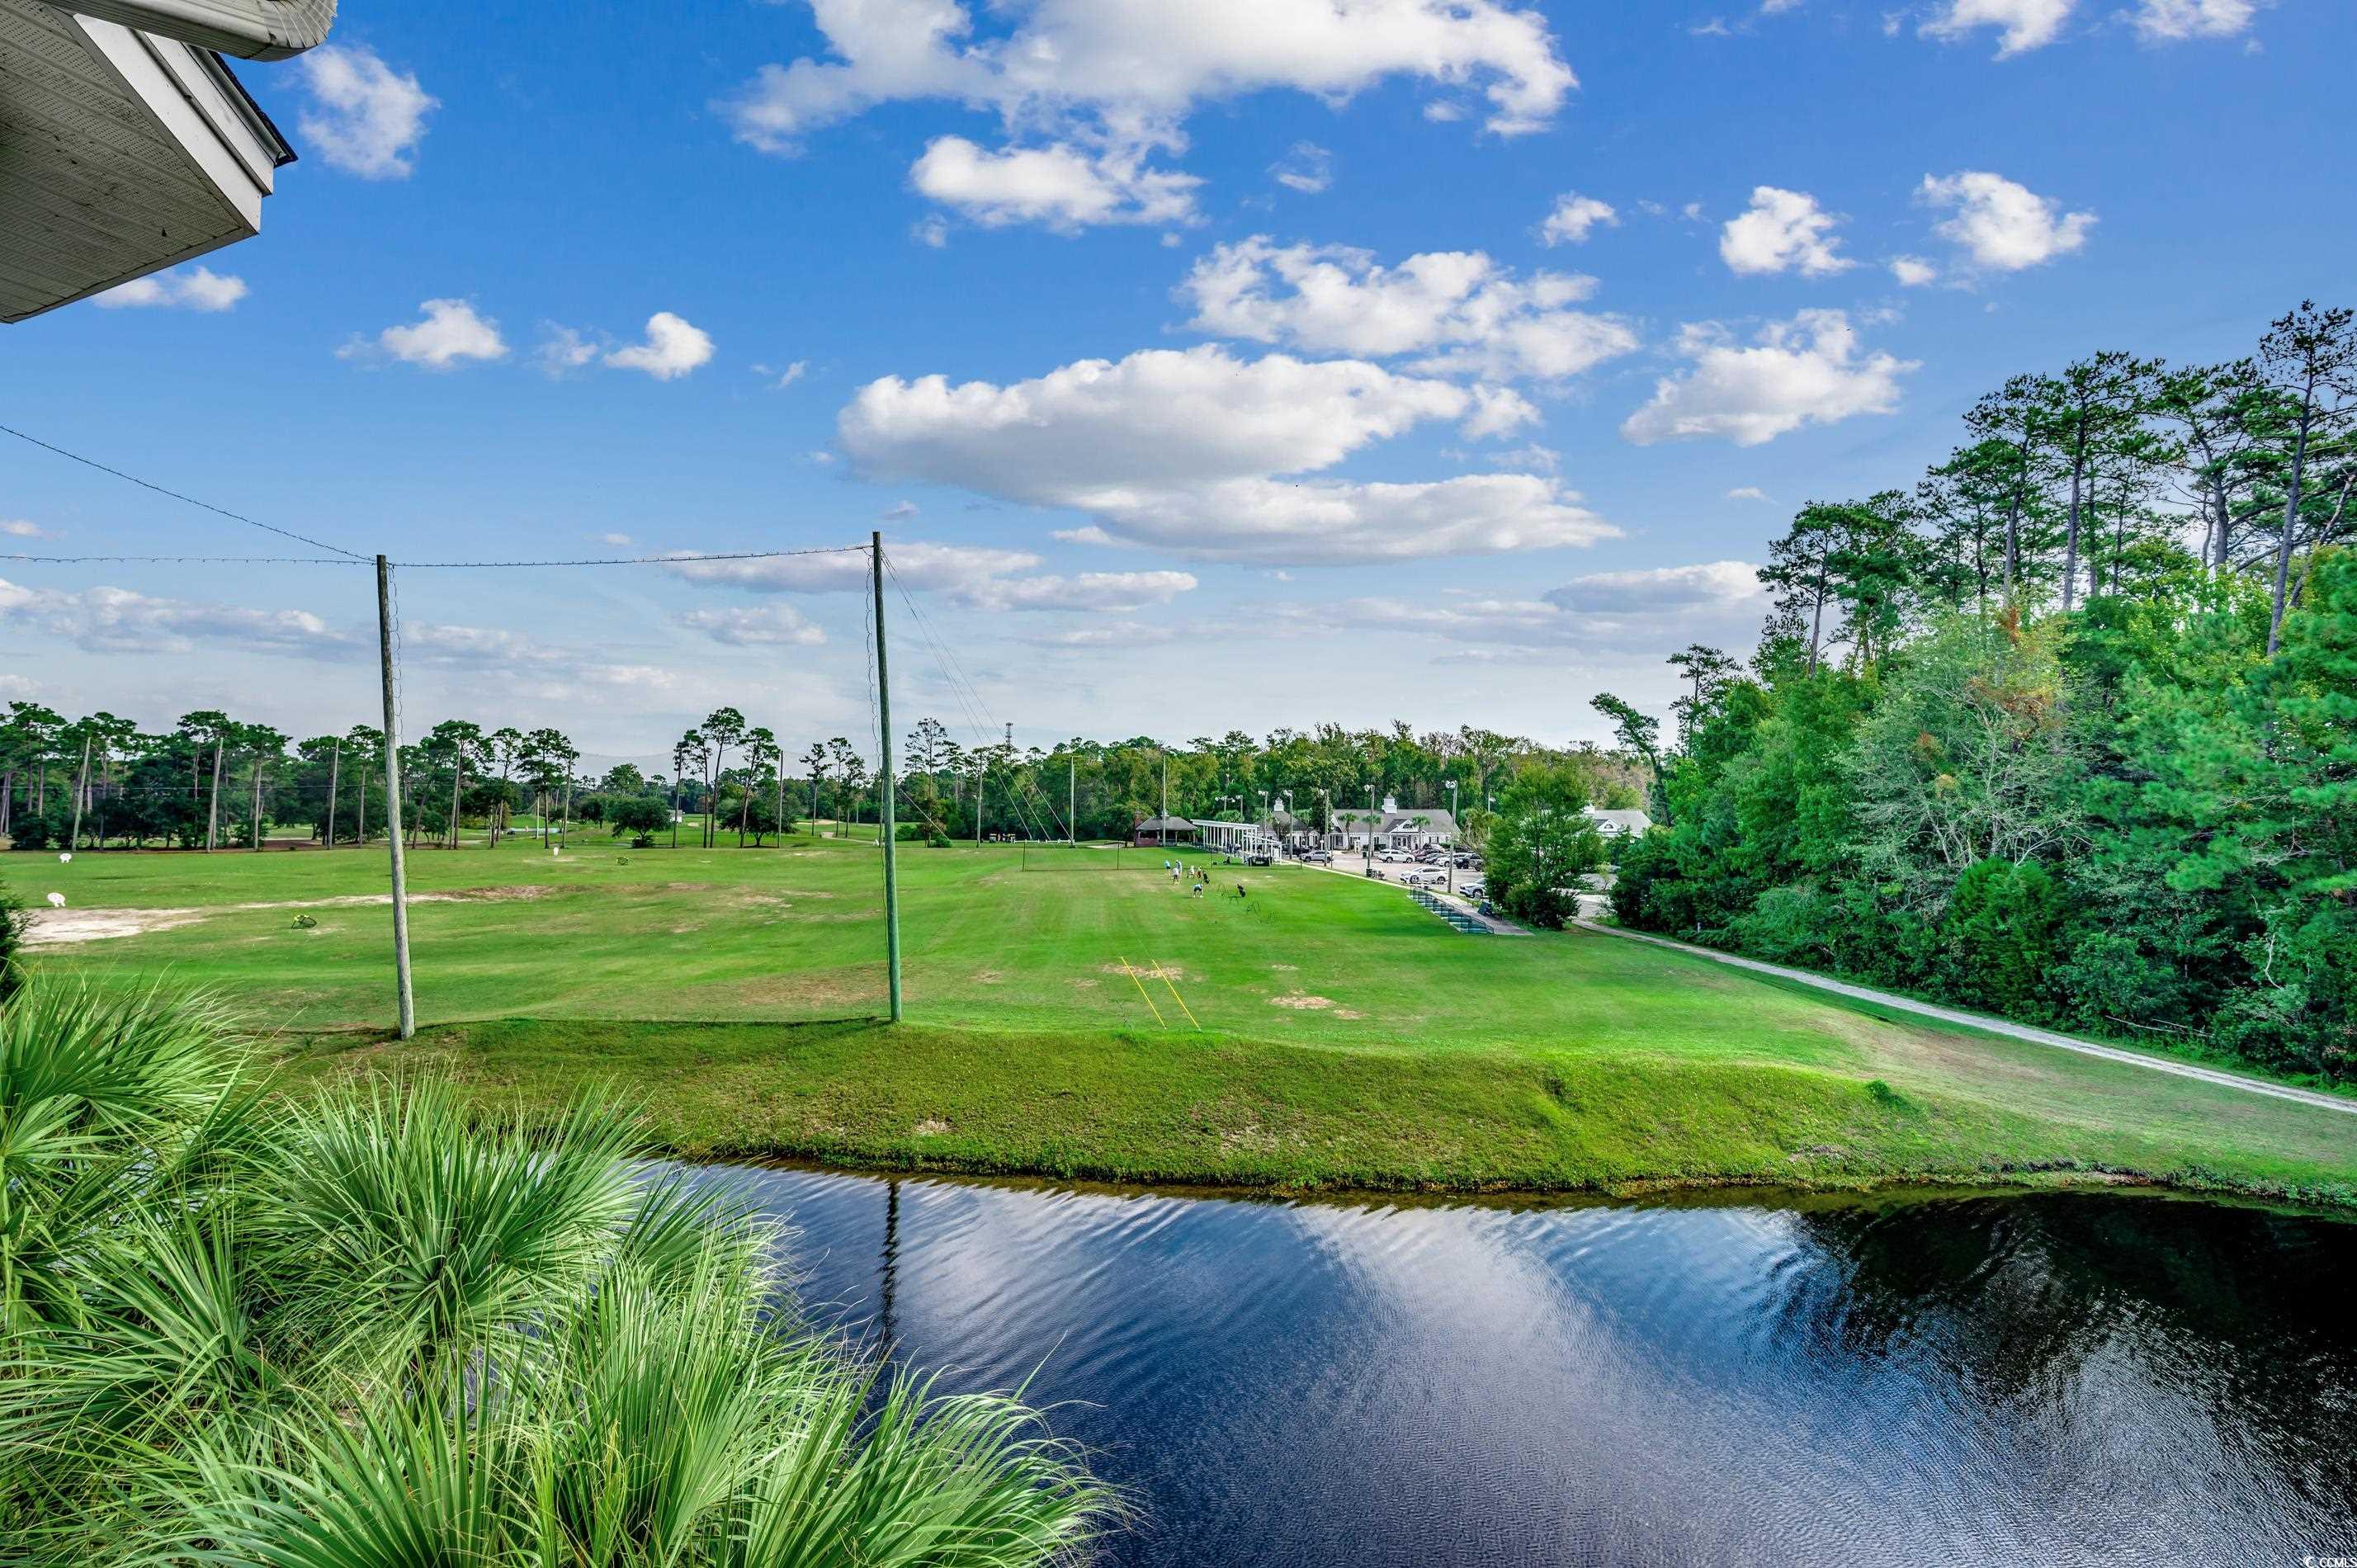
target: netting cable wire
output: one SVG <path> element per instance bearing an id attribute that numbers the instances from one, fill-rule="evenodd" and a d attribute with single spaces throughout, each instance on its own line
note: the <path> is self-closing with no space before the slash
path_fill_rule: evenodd
<path id="1" fill-rule="evenodd" d="M 892 574 L 894 584 L 907 609 L 913 627 L 942 675 L 944 686 L 961 711 L 962 719 L 972 735 L 977 750 L 983 750 L 998 739 L 998 728 L 961 671 L 953 668 L 954 657 L 895 570 Z"/>
<path id="2" fill-rule="evenodd" d="M 879 701 L 876 648 L 875 601 L 871 592 L 860 596 L 863 611 L 863 640 L 867 689 L 870 739 L 874 742 L 879 777 L 877 826 L 879 844 L 882 837 L 881 807 L 881 775 L 883 761 L 881 704 Z"/>
<path id="3" fill-rule="evenodd" d="M 6 424 L 0 424 L 0 432 L 66 458 L 161 495 L 234 521 L 359 562 L 367 558 L 359 553 L 283 528 L 175 490 L 59 446 Z"/>
<path id="4" fill-rule="evenodd" d="M 887 557 L 887 568 L 907 609 L 913 627 L 942 675 L 943 682 L 980 752 L 997 740 L 997 729 L 962 672 L 952 668 L 954 658 Z M 1027 830 L 1034 827 L 1022 810 L 1022 800 L 1009 793 L 1019 815 L 1025 816 Z"/>
<path id="5" fill-rule="evenodd" d="M 539 568 L 657 564 L 685 565 L 700 563 L 758 560 L 867 553 L 870 546 L 859 545 L 728 553 L 673 553 L 649 556 L 539 560 L 393 562 L 397 565 L 417 570 Z"/>
<path id="6" fill-rule="evenodd" d="M 182 555 L 59 555 L 0 552 L 0 561 L 45 564 L 144 564 L 257 565 L 262 564 L 314 564 L 344 567 L 364 566 L 370 564 L 365 558 L 215 556 Z"/>
<path id="7" fill-rule="evenodd" d="M 930 639 L 947 682 L 967 711 L 969 725 L 975 730 L 984 746 L 1000 744 L 1001 722 L 992 711 L 946 639 L 911 598 L 909 610 Z M 1026 774 L 1008 757 L 1009 785 L 1007 796 L 1029 835 L 1044 842 L 1056 836 L 1042 831 L 1029 806 L 1037 806 L 1050 827 L 1062 827 L 1061 815 L 1040 789 L 1035 776 Z M 1028 806 L 1025 795 L 1017 791 L 1023 787 L 1028 788 Z"/>
<path id="8" fill-rule="evenodd" d="M 931 639 L 952 690 L 963 694 L 969 711 L 969 724 L 977 724 L 971 714 L 978 712 L 985 746 L 999 743 L 1002 722 L 990 711 L 976 684 L 967 676 L 952 648 L 912 599 L 909 609 Z M 1016 767 L 1009 757 L 1010 787 L 1008 794 L 1028 831 L 1038 839 L 1048 842 L 1057 835 L 1042 832 L 1017 786 L 1028 789 L 1028 800 L 1044 816 L 1049 827 L 1066 829 L 1064 836 L 1071 837 L 1071 826 L 1039 783 L 1036 772 L 1027 773 Z"/>
<path id="9" fill-rule="evenodd" d="M 976 738 L 978 748 L 985 748 L 999 741 L 999 724 L 942 637 L 892 566 L 888 554 L 885 566 L 909 611 L 911 620 L 942 675 L 946 686 Z M 1006 794 L 1028 834 L 1044 841 L 1050 839 L 1017 789 L 1010 787 Z M 1011 779 L 1028 782 L 1032 800 L 1044 812 L 1050 826 L 1065 827 L 1060 814 L 1041 791 L 1035 778 L 1028 779 L 1009 763 Z"/>

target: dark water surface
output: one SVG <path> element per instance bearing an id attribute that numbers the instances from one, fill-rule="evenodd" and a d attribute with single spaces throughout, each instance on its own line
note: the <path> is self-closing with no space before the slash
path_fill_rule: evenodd
<path id="1" fill-rule="evenodd" d="M 2357 1226 L 2233 1207 L 2095 1194 L 1636 1207 L 1359 1207 L 1140 1196 L 720 1166 L 708 1172 L 797 1225 L 805 1297 L 828 1321 L 865 1326 L 914 1366 L 956 1369 L 955 1386 L 1008 1388 L 1029 1377 L 1035 1401 L 1062 1402 L 1054 1428 L 1094 1449 L 1099 1471 L 1135 1489 L 1147 1517 L 1106 1556 L 1135 1564 L 2040 1563 L 2298 1563 L 2303 1554 L 2357 1556 Z"/>

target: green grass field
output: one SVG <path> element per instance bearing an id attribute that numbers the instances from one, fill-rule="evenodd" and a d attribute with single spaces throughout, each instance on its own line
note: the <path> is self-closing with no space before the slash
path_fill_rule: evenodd
<path id="1" fill-rule="evenodd" d="M 826 839 L 756 850 L 685 848 L 631 851 L 580 833 L 561 857 L 527 840 L 411 855 L 419 1040 L 394 1045 L 383 852 L 8 856 L 0 870 L 21 897 L 67 897 L 58 928 L 140 932 L 34 949 L 39 965 L 122 985 L 168 981 L 215 989 L 238 1003 L 299 1075 L 447 1066 L 492 1101 L 540 1108 L 596 1079 L 644 1099 L 651 1137 L 684 1155 L 800 1155 L 846 1163 L 1185 1182 L 1537 1189 L 1729 1181 L 1821 1184 L 2045 1178 L 2049 1172 L 2108 1173 L 2333 1203 L 2357 1202 L 2357 1119 L 1848 1004 L 1675 953 L 1580 932 L 1508 939 L 1459 937 L 1390 887 L 1308 869 L 1213 867 L 1214 897 L 1194 899 L 1160 873 L 1153 851 L 901 848 L 908 1026 L 884 1028 L 880 856 L 874 844 Z"/>

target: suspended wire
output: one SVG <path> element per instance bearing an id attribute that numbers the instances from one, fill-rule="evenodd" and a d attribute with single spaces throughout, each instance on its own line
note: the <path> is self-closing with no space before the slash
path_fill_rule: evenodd
<path id="1" fill-rule="evenodd" d="M 978 750 L 999 742 L 999 724 L 946 642 L 886 557 L 886 568 L 909 613 L 909 618 L 932 656 L 952 698 L 963 711 L 964 721 L 979 741 Z M 1056 836 L 1044 832 L 1017 785 L 1028 785 L 1032 800 L 1045 815 L 1049 825 L 1068 830 L 1062 836 L 1074 836 L 1036 779 L 1015 767 L 1010 757 L 1008 799 L 1028 834 L 1047 842 Z"/>
<path id="2" fill-rule="evenodd" d="M 860 595 L 863 613 L 863 643 L 867 687 L 870 737 L 875 741 L 878 768 L 878 837 L 881 838 L 881 774 L 883 759 L 881 706 L 878 697 L 874 596 L 870 593 Z"/>
<path id="3" fill-rule="evenodd" d="M 0 424 L 1 432 L 53 454 L 160 495 L 221 516 L 328 552 L 350 563 L 367 563 L 368 555 L 273 524 L 166 487 L 60 446 L 7 424 Z M 850 553 L 868 549 L 864 545 L 812 549 L 539 561 L 419 562 L 401 564 L 423 569 L 489 569 L 665 564 L 684 560 L 731 561 Z M 328 564 L 315 559 L 167 556 L 46 556 L 6 554 L 0 559 L 29 561 L 219 564 Z"/>
<path id="4" fill-rule="evenodd" d="M 710 553 L 670 553 L 638 557 L 551 560 L 402 562 L 394 563 L 408 569 L 490 569 L 688 564 L 867 553 L 869 545 Z"/>
<path id="5" fill-rule="evenodd" d="M 340 546 L 265 522 L 169 489 L 66 449 L 8 425 L 0 424 L 0 431 L 54 454 L 164 496 L 237 521 L 356 561 L 366 557 Z"/>
<path id="6" fill-rule="evenodd" d="M 910 622 L 934 660 L 952 700 L 963 711 L 962 717 L 976 741 L 975 749 L 986 757 L 986 747 L 997 739 L 996 729 L 978 704 L 978 695 L 952 666 L 953 658 L 887 557 L 887 567 L 909 613 Z M 986 788 L 987 774 L 986 762 L 978 778 L 978 789 Z M 1009 795 L 1021 815 L 1021 800 Z M 1026 822 L 1027 831 L 1033 825 Z"/>
<path id="7" fill-rule="evenodd" d="M 931 656 L 953 701 L 960 707 L 964 723 L 975 740 L 977 750 L 983 750 L 998 740 L 998 725 L 988 714 L 977 693 L 954 665 L 954 656 L 897 573 L 892 571 L 894 585 L 909 612 L 909 621 Z"/>
<path id="8" fill-rule="evenodd" d="M 0 561 L 49 564 L 317 564 L 347 567 L 364 566 L 369 564 L 364 558 L 313 557 L 280 557 L 167 555 L 52 555 L 0 552 Z"/>

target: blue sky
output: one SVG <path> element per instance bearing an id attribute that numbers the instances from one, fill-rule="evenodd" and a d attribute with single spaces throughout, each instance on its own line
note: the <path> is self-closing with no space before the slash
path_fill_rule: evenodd
<path id="1" fill-rule="evenodd" d="M 718 552 L 846 544 L 879 527 L 988 713 L 1026 740 L 1389 722 L 1593 738 L 1596 690 L 1666 706 L 1664 654 L 1695 639 L 1747 649 L 1760 608 L 1748 568 L 1800 501 L 1910 482 L 1954 441 L 1961 409 L 2007 375 L 2117 345 L 2185 362 L 2247 353 L 2266 320 L 2306 295 L 2345 299 L 2352 235 L 2344 62 L 2357 53 L 2357 7 L 2315 0 L 1945 0 L 1524 6 L 1501 0 L 831 0 L 824 4 L 345 5 L 328 51 L 240 73 L 298 146 L 258 237 L 108 306 L 70 306 L 0 335 L 0 419 L 263 521 L 409 561 Z M 806 741 L 866 725 L 861 598 L 829 562 L 404 575 L 408 717 L 560 725 L 596 757 L 647 757 L 721 701 Z M 327 568 L 0 564 L 0 693 L 164 722 L 188 706 L 225 705 L 305 734 L 370 717 L 371 605 L 364 574 Z M 277 553 L 279 542 L 12 443 L 0 458 L 0 549 L 81 553 Z M 962 720 L 929 650 L 907 636 L 895 666 L 899 714 Z"/>

